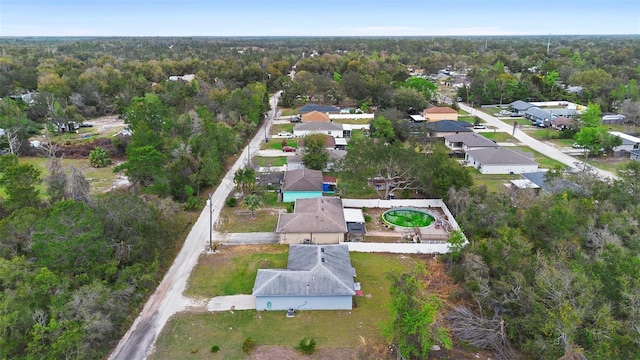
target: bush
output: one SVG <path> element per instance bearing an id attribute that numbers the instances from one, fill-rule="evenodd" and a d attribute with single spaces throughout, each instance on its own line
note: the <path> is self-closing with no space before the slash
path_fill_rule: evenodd
<path id="1" fill-rule="evenodd" d="M 250 337 L 249 337 L 244 340 L 244 341 L 241 348 L 243 353 L 248 354 L 249 354 L 255 349 L 257 345 L 255 341 Z"/>
<path id="2" fill-rule="evenodd" d="M 369 215 L 368 214 L 364 214 L 364 218 L 365 222 L 370 223 L 372 221 L 372 217 Z"/>
<path id="3" fill-rule="evenodd" d="M 90 151 L 89 155 L 90 165 L 93 167 L 100 168 L 108 166 L 112 164 L 112 160 L 110 158 L 108 151 L 98 146 L 95 149 Z"/>
<path id="4" fill-rule="evenodd" d="M 212 354 L 213 353 L 217 353 L 220 349 L 221 348 L 217 345 L 213 345 L 215 346 L 212 346 L 210 350 Z"/>
<path id="5" fill-rule="evenodd" d="M 231 197 L 227 199 L 226 202 L 227 207 L 233 207 L 237 206 L 237 199 L 235 197 Z"/>
<path id="6" fill-rule="evenodd" d="M 310 355 L 314 353 L 316 349 L 316 341 L 313 339 L 309 339 L 305 337 L 298 344 L 295 348 L 297 350 L 301 352 L 306 355 Z"/>
<path id="7" fill-rule="evenodd" d="M 286 208 L 287 213 L 293 213 L 294 209 L 294 203 L 292 202 L 287 205 L 287 210 Z"/>

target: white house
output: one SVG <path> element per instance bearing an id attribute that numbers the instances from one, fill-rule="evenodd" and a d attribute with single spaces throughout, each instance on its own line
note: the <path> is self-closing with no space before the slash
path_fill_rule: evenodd
<path id="1" fill-rule="evenodd" d="M 471 150 L 484 148 L 491 147 L 495 147 L 496 143 L 476 133 L 461 133 L 457 134 L 453 134 L 445 135 L 444 138 L 446 147 L 454 151 L 459 150 L 466 152 Z"/>
<path id="2" fill-rule="evenodd" d="M 520 174 L 538 171 L 538 164 L 534 159 L 533 154 L 496 146 L 492 148 L 486 148 L 467 151 L 465 157 L 467 164 L 476 168 L 482 174 Z"/>
<path id="3" fill-rule="evenodd" d="M 335 138 L 339 138 L 343 137 L 344 131 L 342 124 L 335 123 L 331 122 L 310 122 L 306 123 L 301 123 L 294 126 L 293 131 L 293 135 L 296 137 L 303 137 L 311 134 L 315 134 L 319 133 L 331 136 Z"/>
<path id="4" fill-rule="evenodd" d="M 613 152 L 630 152 L 634 150 L 640 150 L 640 138 L 623 133 L 622 132 L 610 131 L 609 134 L 616 136 L 622 139 L 622 144 L 613 148 Z"/>

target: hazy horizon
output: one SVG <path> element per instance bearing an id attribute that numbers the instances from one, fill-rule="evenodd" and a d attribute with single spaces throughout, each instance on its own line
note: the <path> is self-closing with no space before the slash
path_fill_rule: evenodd
<path id="1" fill-rule="evenodd" d="M 607 2 L 591 0 L 539 0 L 533 5 L 517 0 L 494 0 L 486 1 L 456 0 L 436 2 L 432 1 L 336 0 L 317 0 L 312 2 L 253 0 L 187 0 L 179 2 L 174 0 L 35 0 L 31 1 L 3 0 L 0 4 L 0 37 L 422 37 L 445 36 L 509 36 L 640 35 L 640 0 L 611 0 Z"/>

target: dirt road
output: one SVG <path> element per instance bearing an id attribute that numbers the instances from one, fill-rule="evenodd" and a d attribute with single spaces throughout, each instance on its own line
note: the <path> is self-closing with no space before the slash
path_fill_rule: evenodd
<path id="1" fill-rule="evenodd" d="M 181 250 L 155 292 L 148 300 L 139 316 L 111 354 L 109 359 L 118 360 L 137 360 L 146 359 L 150 352 L 159 334 L 169 318 L 174 314 L 185 309 L 189 302 L 182 294 L 192 270 L 197 263 L 199 256 L 208 245 L 211 223 L 215 223 L 227 197 L 234 188 L 233 179 L 234 173 L 248 162 L 248 154 L 257 152 L 265 134 L 277 111 L 277 103 L 280 93 L 277 93 L 270 101 L 272 108 L 261 128 L 256 131 L 256 136 L 249 142 L 250 151 L 246 147 L 236 162 L 224 177 L 215 192 L 211 195 L 212 211 L 205 207 L 187 237 Z"/>

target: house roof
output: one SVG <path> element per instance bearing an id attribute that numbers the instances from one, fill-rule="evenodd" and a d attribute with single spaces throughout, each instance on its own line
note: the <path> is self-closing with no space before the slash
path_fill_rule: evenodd
<path id="1" fill-rule="evenodd" d="M 469 147 L 493 147 L 497 145 L 494 142 L 482 136 L 472 132 L 468 133 L 464 133 L 445 135 L 444 137 L 447 141 L 456 143 L 460 142 Z"/>
<path id="2" fill-rule="evenodd" d="M 413 121 L 419 122 L 420 121 L 426 121 L 426 119 L 421 115 L 409 115 L 410 119 Z"/>
<path id="3" fill-rule="evenodd" d="M 295 203 L 294 212 L 280 214 L 276 228 L 276 232 L 281 233 L 346 233 L 346 224 L 343 211 L 341 199 L 337 198 L 323 197 L 318 198 L 304 199 L 297 199 Z"/>
<path id="4" fill-rule="evenodd" d="M 492 148 L 486 148 L 473 150 L 469 150 L 467 154 L 475 159 L 483 165 L 537 165 L 537 162 L 533 160 L 534 156 L 533 154 L 521 151 L 517 149 L 510 149 L 497 146 Z"/>
<path id="5" fill-rule="evenodd" d="M 298 111 L 301 114 L 309 113 L 310 112 L 317 111 L 323 113 L 338 113 L 341 111 L 338 107 L 327 105 L 309 103 L 301 107 Z"/>
<path id="6" fill-rule="evenodd" d="M 563 108 L 551 108 L 553 109 L 549 109 L 545 110 L 547 111 L 552 115 L 554 115 L 564 117 L 571 117 L 575 115 L 577 113 L 575 109 Z"/>
<path id="7" fill-rule="evenodd" d="M 433 122 L 426 124 L 426 126 L 436 132 L 474 132 L 466 126 L 463 126 L 460 121 L 450 120 L 440 120 L 442 121 Z"/>
<path id="8" fill-rule="evenodd" d="M 459 113 L 455 110 L 451 108 L 447 107 L 432 107 L 424 110 L 424 113 L 429 114 L 456 114 Z"/>
<path id="9" fill-rule="evenodd" d="M 325 113 L 317 111 L 316 112 L 315 110 L 310 112 L 302 114 L 301 119 L 302 122 L 328 122 L 330 121 L 329 116 Z"/>
<path id="10" fill-rule="evenodd" d="M 550 122 L 551 124 L 556 126 L 560 126 L 564 125 L 565 126 L 569 126 L 572 124 L 572 120 L 562 116 L 551 119 Z"/>
<path id="11" fill-rule="evenodd" d="M 342 125 L 337 123 L 329 122 L 308 122 L 306 123 L 301 123 L 294 126 L 293 131 L 342 131 L 343 129 Z"/>
<path id="12" fill-rule="evenodd" d="M 340 295 L 351 296 L 355 295 L 354 277 L 356 273 L 351 264 L 348 247 L 344 244 L 328 245 L 302 245 L 290 244 L 287 269 L 259 269 L 255 281 L 252 294 L 256 296 L 319 296 Z"/>
<path id="13" fill-rule="evenodd" d="M 322 171 L 309 169 L 299 169 L 285 172 L 282 190 L 285 191 L 323 191 L 322 179 L 323 179 Z"/>
<path id="14" fill-rule="evenodd" d="M 517 100 L 509 104 L 512 109 L 519 111 L 525 111 L 530 108 L 533 107 L 535 107 L 536 106 L 532 104 L 521 100 Z"/>
<path id="15" fill-rule="evenodd" d="M 323 175 L 323 183 L 330 184 L 337 184 L 337 177 L 333 176 L 325 175 Z"/>
<path id="16" fill-rule="evenodd" d="M 527 109 L 524 114 L 539 119 L 546 119 L 550 117 L 551 113 L 538 107 L 534 107 Z"/>
<path id="17" fill-rule="evenodd" d="M 623 144 L 636 144 L 640 143 L 640 138 L 639 138 L 625 133 L 613 131 L 609 131 L 609 134 L 620 137 L 623 141 Z"/>

